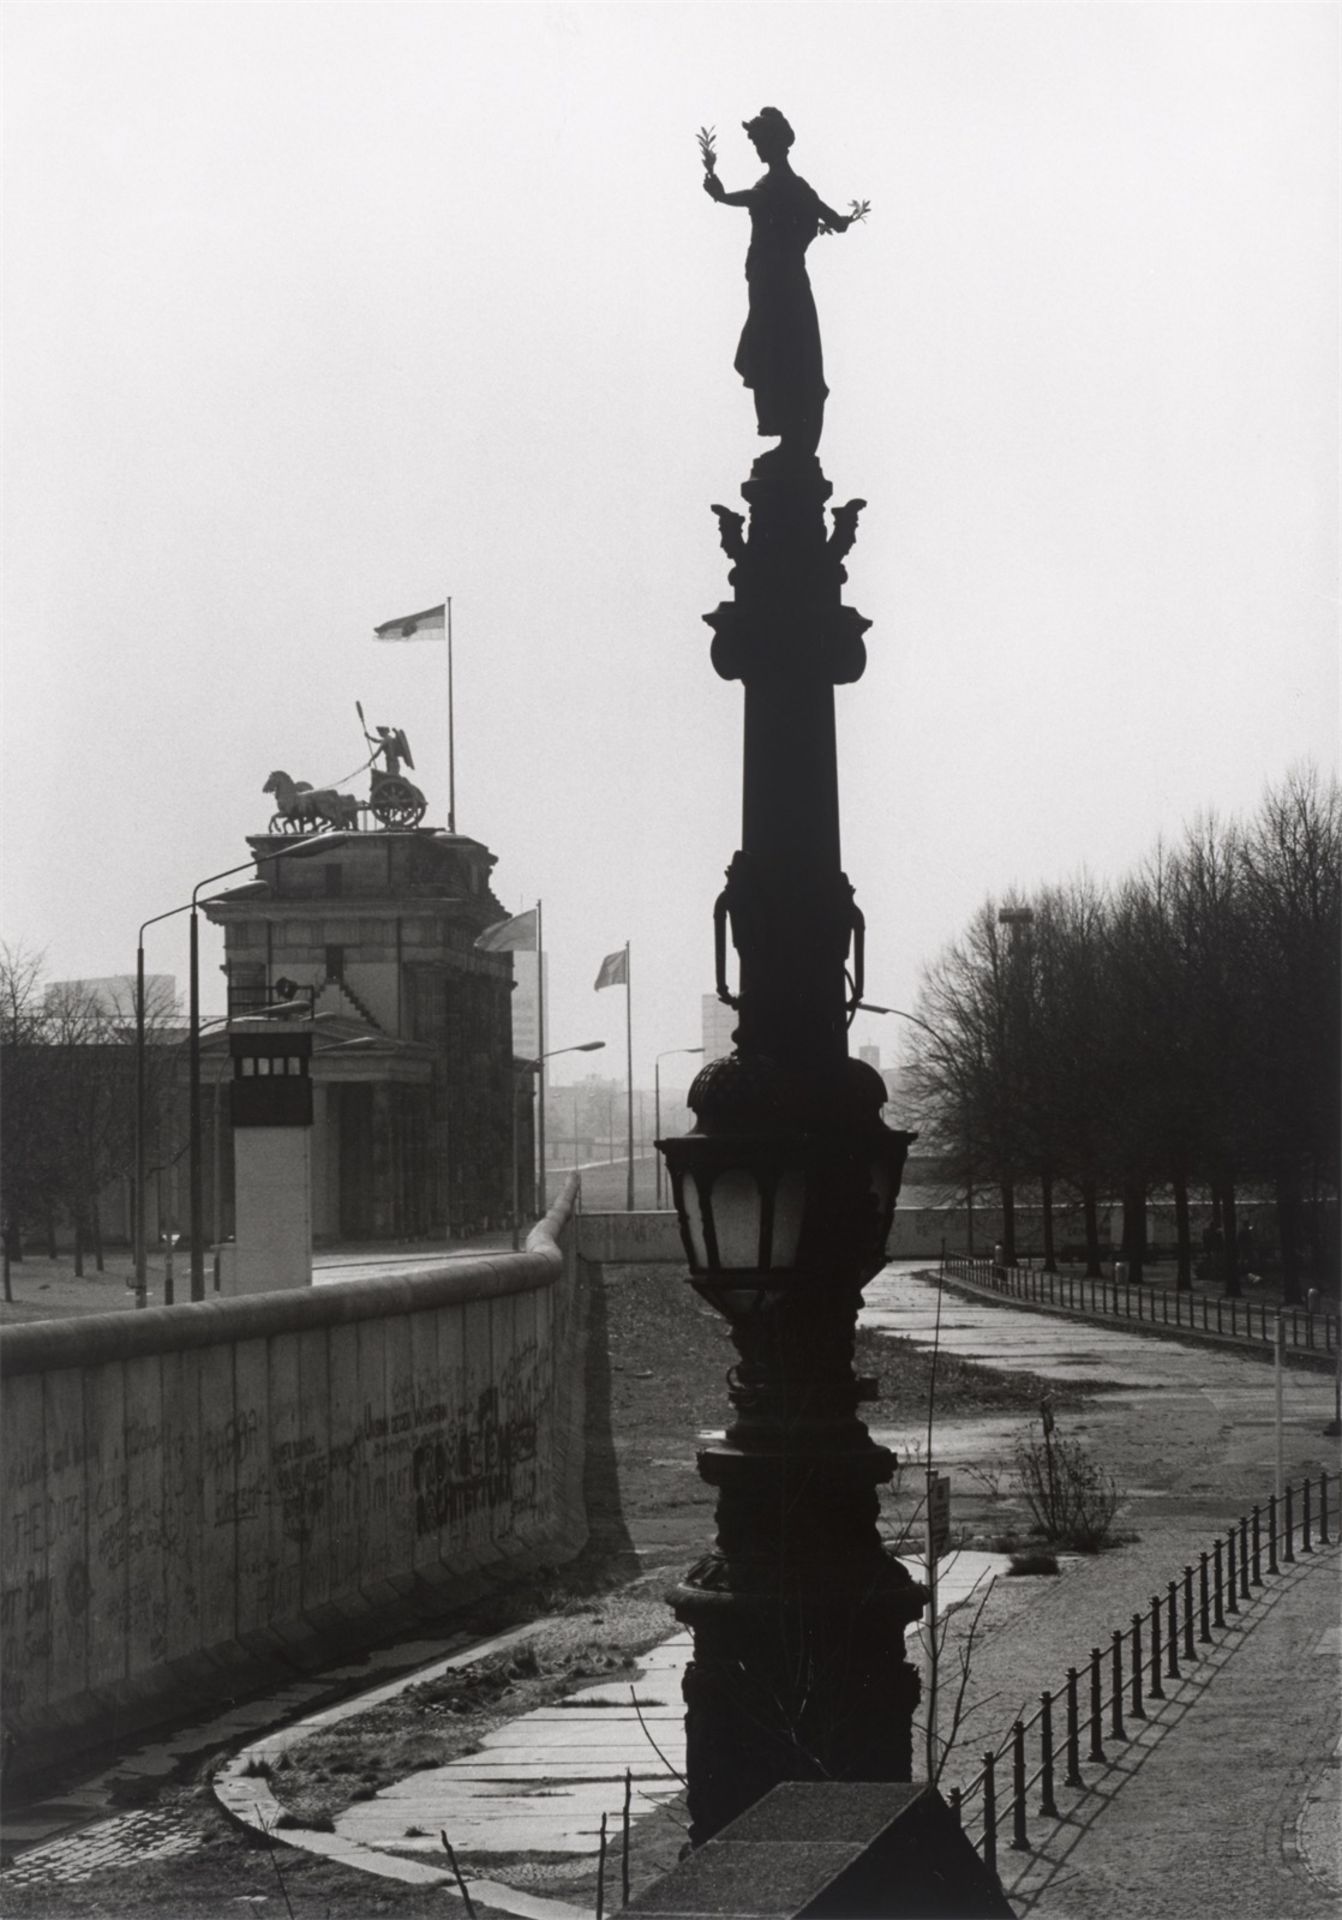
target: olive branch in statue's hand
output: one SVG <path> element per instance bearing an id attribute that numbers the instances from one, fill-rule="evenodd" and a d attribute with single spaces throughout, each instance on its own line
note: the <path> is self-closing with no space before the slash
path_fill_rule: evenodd
<path id="1" fill-rule="evenodd" d="M 716 171 L 715 128 L 700 128 L 697 139 L 705 172 L 711 174 Z"/>
<path id="2" fill-rule="evenodd" d="M 850 224 L 864 222 L 870 210 L 870 202 L 866 200 L 852 200 L 849 204 L 849 210 L 848 219 Z"/>

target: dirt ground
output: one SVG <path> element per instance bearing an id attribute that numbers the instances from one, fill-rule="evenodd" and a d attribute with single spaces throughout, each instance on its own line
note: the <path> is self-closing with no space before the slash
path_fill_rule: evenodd
<path id="1" fill-rule="evenodd" d="M 723 1324 L 680 1279 L 661 1271 L 609 1270 L 594 1303 L 588 1413 L 588 1500 L 592 1542 L 579 1562 L 539 1579 L 471 1623 L 482 1635 L 531 1616 L 549 1622 L 523 1649 L 404 1696 L 298 1749 L 271 1786 L 298 1819 L 326 1821 L 391 1780 L 473 1749 L 490 1729 L 588 1680 L 617 1674 L 674 1626 L 664 1598 L 679 1575 L 712 1544 L 712 1493 L 697 1477 L 694 1452 L 705 1434 L 720 1428 L 728 1409 L 725 1374 L 735 1355 Z M 8 1920 L 114 1915 L 123 1920 L 214 1920 L 247 1907 L 325 1920 L 359 1920 L 393 1911 L 408 1920 L 445 1911 L 442 1894 L 380 1882 L 238 1832 L 216 1807 L 209 1786 L 217 1754 L 153 1797 L 194 1840 L 193 1852 L 175 1859 L 109 1867 L 87 1882 L 42 1889 L 0 1881 L 0 1909 Z M 1018 1417 L 1023 1429 L 1046 1391 L 1059 1411 L 1089 1403 L 1085 1382 L 1059 1394 L 1057 1383 L 954 1361 L 942 1354 L 937 1369 L 937 1406 L 942 1416 Z M 880 1397 L 864 1410 L 872 1427 L 906 1426 L 925 1417 L 930 1359 L 902 1342 L 860 1329 L 856 1365 L 880 1382 Z M 664 1820 L 642 1823 L 635 1869 L 638 1880 L 671 1866 L 684 1838 L 673 1806 Z M 912 1496 L 897 1483 L 886 1499 L 882 1523 L 894 1533 Z M 72 1285 L 120 1286 L 109 1269 L 106 1278 Z"/>

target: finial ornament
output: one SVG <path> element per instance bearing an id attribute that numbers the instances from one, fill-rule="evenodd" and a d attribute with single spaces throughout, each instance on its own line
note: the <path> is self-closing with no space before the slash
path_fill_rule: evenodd
<path id="1" fill-rule="evenodd" d="M 753 187 L 729 193 L 718 178 L 714 128 L 701 128 L 698 135 L 706 191 L 718 204 L 749 209 L 752 234 L 746 260 L 749 311 L 733 364 L 754 395 L 759 434 L 780 436 L 780 454 L 814 455 L 819 443 L 827 394 L 818 319 L 805 263 L 806 250 L 817 234 L 837 234 L 866 219 L 871 203 L 852 200 L 847 215 L 832 210 L 792 168 L 788 156 L 796 135 L 781 111 L 770 105 L 742 125 L 768 171 Z"/>

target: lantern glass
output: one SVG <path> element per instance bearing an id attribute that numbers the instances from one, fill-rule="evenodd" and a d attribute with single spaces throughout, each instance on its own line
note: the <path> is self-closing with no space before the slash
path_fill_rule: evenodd
<path id="1" fill-rule="evenodd" d="M 796 1265 L 804 1214 L 806 1195 L 806 1181 L 803 1171 L 790 1167 L 779 1174 L 774 1193 L 773 1222 L 769 1265 L 775 1269 L 789 1269 Z"/>
<path id="2" fill-rule="evenodd" d="M 729 1167 L 718 1174 L 712 1188 L 712 1208 L 720 1270 L 756 1270 L 760 1263 L 761 1196 L 758 1181 L 749 1170 Z"/>
<path id="3" fill-rule="evenodd" d="M 693 1173 L 685 1172 L 682 1185 L 682 1216 L 692 1250 L 693 1266 L 700 1271 L 706 1270 L 709 1264 L 707 1254 L 698 1181 Z"/>

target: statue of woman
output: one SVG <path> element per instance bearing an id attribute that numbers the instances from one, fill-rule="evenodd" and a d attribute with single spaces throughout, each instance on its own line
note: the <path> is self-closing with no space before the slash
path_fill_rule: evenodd
<path id="1" fill-rule="evenodd" d="M 743 126 L 768 171 L 752 188 L 729 194 L 715 175 L 711 135 L 700 136 L 705 168 L 704 191 L 721 204 L 750 209 L 751 241 L 747 255 L 748 315 L 733 364 L 754 393 L 759 434 L 781 436 L 780 450 L 813 456 L 820 440 L 826 395 L 818 319 L 805 264 L 805 252 L 817 233 L 843 233 L 859 213 L 845 217 L 824 204 L 808 183 L 794 173 L 787 156 L 796 136 L 780 110 L 768 106 Z"/>

